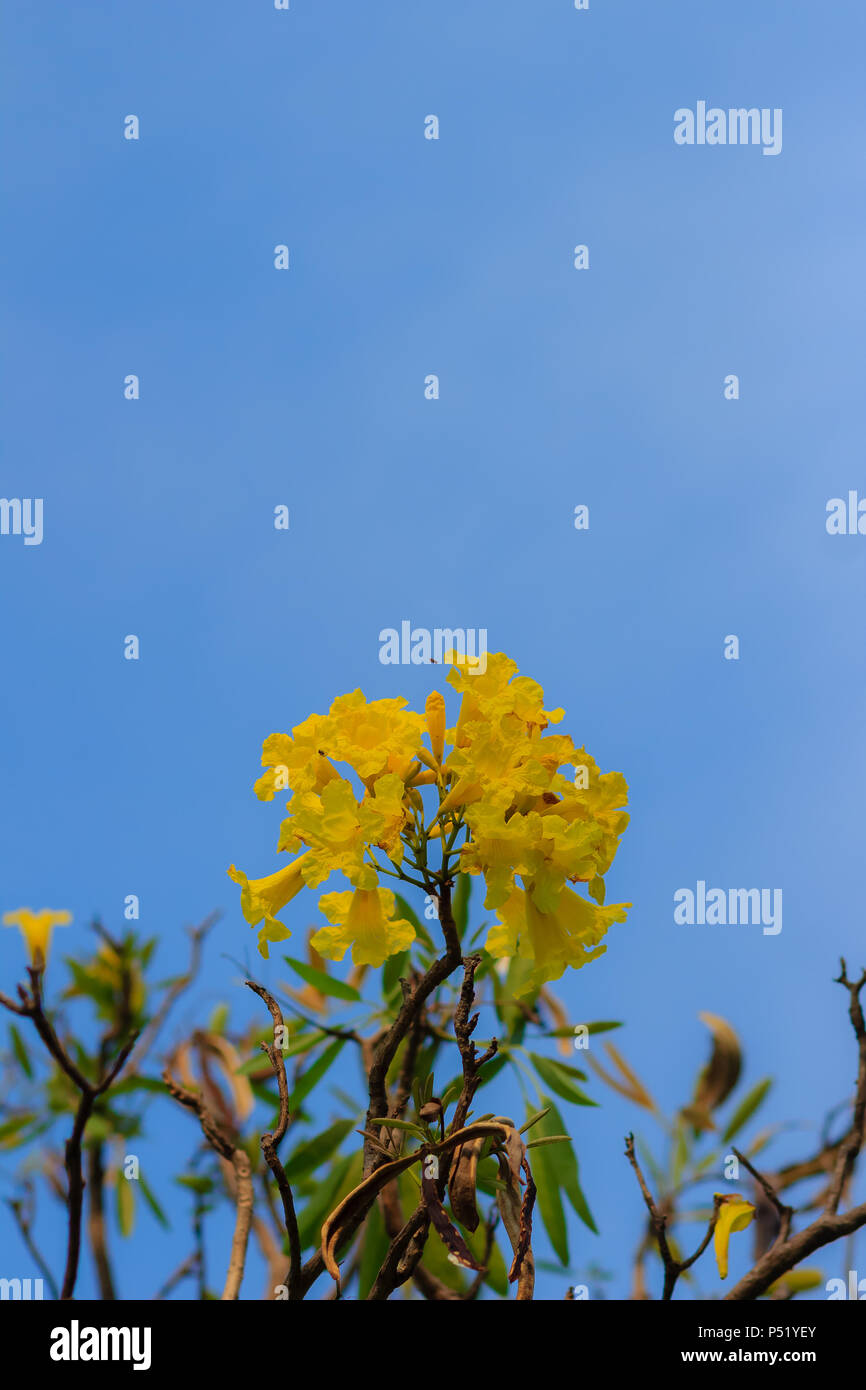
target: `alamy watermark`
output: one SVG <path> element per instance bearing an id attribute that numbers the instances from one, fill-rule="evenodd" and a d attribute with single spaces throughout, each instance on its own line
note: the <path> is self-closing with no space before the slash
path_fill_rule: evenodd
<path id="1" fill-rule="evenodd" d="M 697 101 L 696 110 L 681 108 L 674 113 L 674 141 L 679 145 L 761 145 L 763 155 L 778 155 L 782 150 L 782 123 L 783 113 L 781 108 L 728 108 L 708 107 L 706 101 Z"/>
<path id="2" fill-rule="evenodd" d="M 42 543 L 43 535 L 43 499 L 19 498 L 0 498 L 0 535 L 24 535 L 24 545 L 38 545 Z"/>
<path id="3" fill-rule="evenodd" d="M 449 651 L 455 652 L 461 662 L 465 663 L 469 674 L 484 674 L 487 666 L 487 629 L 439 629 L 413 628 L 410 620 L 402 620 L 399 631 L 390 627 L 379 632 L 379 661 L 383 664 L 424 664 L 433 662 L 441 664 Z"/>
<path id="4" fill-rule="evenodd" d="M 679 888 L 674 893 L 674 922 L 683 925 L 762 925 L 764 935 L 777 935 L 782 929 L 782 889 L 707 888 L 706 881 L 699 880 L 694 891 L 688 888 Z"/>
<path id="5" fill-rule="evenodd" d="M 43 1278 L 11 1278 L 0 1278 L 0 1300 L 43 1300 Z"/>

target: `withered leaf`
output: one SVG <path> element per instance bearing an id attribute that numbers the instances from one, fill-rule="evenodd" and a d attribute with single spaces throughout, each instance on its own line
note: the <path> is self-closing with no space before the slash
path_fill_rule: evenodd
<path id="1" fill-rule="evenodd" d="M 473 1233 L 477 1228 L 479 1223 L 479 1215 L 476 1202 L 476 1186 L 478 1161 L 486 1138 L 481 1136 L 460 1146 L 455 1152 L 452 1162 L 449 1178 L 449 1195 L 452 1211 L 459 1222 Z"/>
<path id="2" fill-rule="evenodd" d="M 421 1187 L 422 1197 L 433 1226 L 449 1253 L 449 1259 L 465 1268 L 481 1271 L 486 1267 L 477 1263 L 459 1231 L 450 1222 L 440 1199 L 435 1178 L 427 1176 L 426 1165 L 422 1168 Z"/>
<path id="3" fill-rule="evenodd" d="M 709 1113 L 722 1104 L 735 1087 L 740 1076 L 742 1057 L 738 1037 L 729 1024 L 719 1016 L 706 1012 L 698 1015 L 712 1032 L 713 1044 L 710 1060 L 700 1073 L 691 1105 L 682 1113 L 692 1122 L 696 1129 L 713 1128 Z"/>
<path id="4" fill-rule="evenodd" d="M 428 1145 L 398 1159 L 380 1166 L 346 1196 L 326 1219 L 321 1229 L 321 1251 L 325 1267 L 339 1287 L 340 1275 L 336 1254 L 344 1235 L 357 1228 L 378 1193 L 384 1186 L 420 1160 L 423 1155 L 443 1155 L 478 1137 L 494 1136 L 502 1140 L 507 1140 L 507 1125 L 493 1121 L 475 1123 L 462 1129 L 435 1145 Z"/>

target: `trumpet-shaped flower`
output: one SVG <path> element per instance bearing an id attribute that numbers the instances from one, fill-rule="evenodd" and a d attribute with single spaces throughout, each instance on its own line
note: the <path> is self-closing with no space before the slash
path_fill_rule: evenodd
<path id="1" fill-rule="evenodd" d="M 405 708 L 408 702 L 403 698 L 384 699 L 368 702 L 360 689 L 339 697 L 331 705 L 321 748 L 335 761 L 348 763 L 366 783 L 390 771 L 394 772 L 410 763 L 420 745 L 424 722 L 421 716 Z"/>
<path id="2" fill-rule="evenodd" d="M 530 678 L 517 676 L 518 665 L 503 653 L 488 653 L 485 672 L 474 672 L 471 662 L 452 651 L 445 655 L 453 664 L 447 680 L 463 697 L 455 739 L 458 744 L 471 737 L 471 726 L 481 723 L 493 726 L 511 716 L 526 728 L 543 728 L 564 718 L 564 710 L 545 711 L 543 707 L 543 691 L 540 685 Z"/>
<path id="3" fill-rule="evenodd" d="M 55 927 L 69 925 L 73 919 L 71 913 L 65 910 L 57 911 L 46 909 L 36 912 L 29 908 L 23 908 L 3 914 L 3 924 L 7 926 L 17 926 L 21 932 L 27 947 L 31 965 L 36 968 L 44 967 L 48 957 L 51 935 Z"/>
<path id="4" fill-rule="evenodd" d="M 552 911 L 542 911 L 535 903 L 531 886 L 526 891 L 515 886 L 506 903 L 499 909 L 500 921 L 490 929 L 485 948 L 496 957 L 518 956 L 534 961 L 534 968 L 523 992 L 549 981 L 559 979 L 568 966 L 578 968 L 601 955 L 606 949 L 603 939 L 611 923 L 624 921 L 629 903 L 603 907 L 582 897 L 568 887 L 562 889 Z"/>
<path id="5" fill-rule="evenodd" d="M 245 874 L 232 865 L 228 871 L 230 878 L 241 886 L 241 910 L 246 921 L 253 927 L 264 921 L 259 934 L 258 948 L 263 957 L 268 958 L 268 943 L 287 939 L 292 934 L 276 916 L 301 890 L 304 885 L 302 870 L 304 855 L 270 876 L 250 881 Z"/>
<path id="6" fill-rule="evenodd" d="M 341 778 L 326 784 L 320 796 L 313 793 L 296 794 L 290 805 L 291 813 L 281 826 L 279 849 L 294 853 L 302 844 L 309 847 L 303 865 L 303 879 L 308 886 L 317 887 L 334 871 L 341 871 L 356 888 L 373 889 L 379 880 L 374 865 L 364 860 L 368 845 L 379 845 L 398 863 L 402 855 L 400 832 L 407 816 L 403 802 L 404 786 L 397 774 L 388 774 L 373 783 L 373 793 L 359 803 L 349 782 Z"/>
<path id="7" fill-rule="evenodd" d="M 337 892 L 323 895 L 318 906 L 333 926 L 320 928 L 311 939 L 311 946 L 323 956 L 339 961 L 351 946 L 353 964 L 379 967 L 389 955 L 406 950 L 415 939 L 415 929 L 406 919 L 394 918 L 395 896 L 389 889 L 375 888 L 350 892 Z"/>
<path id="8" fill-rule="evenodd" d="M 755 1213 L 755 1206 L 738 1194 L 715 1194 L 721 1200 L 714 1230 L 714 1249 L 720 1278 L 726 1279 L 728 1271 L 728 1247 L 732 1232 L 744 1230 L 749 1224 Z"/>
<path id="9" fill-rule="evenodd" d="M 256 782 L 254 790 L 260 800 L 272 800 L 275 792 L 289 788 L 296 792 L 312 791 L 318 793 L 330 781 L 340 775 L 321 750 L 328 721 L 321 716 L 313 715 L 293 730 L 293 736 L 277 733 L 271 734 L 263 743 L 261 765 L 268 769 Z"/>

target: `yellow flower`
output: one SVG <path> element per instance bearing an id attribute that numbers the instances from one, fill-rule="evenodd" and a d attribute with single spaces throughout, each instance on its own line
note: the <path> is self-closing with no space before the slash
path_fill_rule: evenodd
<path id="1" fill-rule="evenodd" d="M 578 968 L 604 953 L 603 939 L 611 923 L 624 921 L 629 903 L 603 907 L 580 896 L 570 888 L 562 889 L 552 911 L 542 911 L 535 902 L 532 891 L 515 887 L 499 911 L 500 920 L 489 932 L 485 948 L 496 957 L 520 956 L 534 961 L 534 970 L 520 993 L 525 993 L 543 983 L 560 978 L 568 966 Z"/>
<path id="2" fill-rule="evenodd" d="M 467 813 L 467 822 L 471 828 L 472 838 L 461 853 L 460 870 L 473 874 L 484 873 L 487 889 L 484 907 L 489 910 L 499 909 L 507 901 L 514 885 L 514 875 L 526 873 L 540 838 L 542 823 L 541 817 L 515 815 L 506 820 L 502 808 L 485 803 L 470 807 Z"/>
<path id="3" fill-rule="evenodd" d="M 582 749 L 574 751 L 568 761 L 580 769 L 580 775 L 588 783 L 584 786 L 559 773 L 550 786 L 556 797 L 546 797 L 535 806 L 543 817 L 555 816 L 568 823 L 581 822 L 596 826 L 600 831 L 593 853 L 595 872 L 600 875 L 606 873 L 614 859 L 620 838 L 629 823 L 629 814 L 623 809 L 628 802 L 628 785 L 620 772 L 600 774 L 596 762 Z"/>
<path id="4" fill-rule="evenodd" d="M 423 722 L 421 716 L 404 708 L 408 702 L 402 697 L 367 702 L 361 690 L 338 697 L 331 706 L 320 746 L 333 760 L 348 763 L 365 782 L 408 765 L 415 755 L 420 744 Z"/>
<path id="5" fill-rule="evenodd" d="M 446 654 L 445 659 L 453 664 L 447 680 L 463 697 L 455 742 L 460 743 L 469 736 L 472 724 L 484 722 L 492 725 L 509 716 L 513 716 L 526 727 L 543 728 L 564 718 L 564 710 L 545 711 L 543 707 L 543 690 L 537 682 L 526 677 L 516 677 L 519 667 L 503 653 L 488 653 L 486 671 L 473 673 L 472 663 L 453 651 Z"/>
<path id="6" fill-rule="evenodd" d="M 731 1233 L 745 1229 L 751 1221 L 755 1213 L 756 1207 L 738 1194 L 723 1195 L 715 1194 L 721 1201 L 714 1231 L 714 1249 L 720 1277 L 726 1279 L 728 1271 L 728 1247 Z"/>
<path id="7" fill-rule="evenodd" d="M 333 926 L 321 928 L 311 939 L 311 946 L 322 955 L 340 961 L 348 948 L 352 946 L 352 958 L 355 965 L 381 966 L 388 956 L 406 950 L 415 939 L 415 929 L 409 921 L 394 918 L 395 896 L 389 889 L 376 888 L 351 892 L 337 892 L 323 895 L 318 906 Z"/>
<path id="8" fill-rule="evenodd" d="M 359 815 L 360 808 L 350 783 L 342 778 L 326 785 L 320 796 L 313 793 L 296 794 L 290 805 L 290 816 L 282 823 L 278 849 L 294 854 L 302 845 L 308 846 L 303 872 L 304 882 L 311 887 L 319 886 L 333 870 L 342 872 L 357 886 L 372 888 L 377 881 L 375 869 L 364 863 L 365 843 Z"/>
<path id="9" fill-rule="evenodd" d="M 310 791 L 319 792 L 331 780 L 339 776 L 338 772 L 321 752 L 327 721 L 323 716 L 313 715 L 293 730 L 293 736 L 277 733 L 272 734 L 264 741 L 261 762 L 268 769 L 255 784 L 256 795 L 261 800 L 272 800 L 276 791 L 290 788 L 296 792 Z"/>
<path id="10" fill-rule="evenodd" d="M 287 939 L 292 933 L 275 917 L 301 890 L 304 883 L 302 872 L 304 856 L 300 857 L 284 868 L 269 876 L 256 880 L 249 880 L 245 874 L 232 865 L 227 872 L 232 880 L 241 885 L 241 908 L 244 918 L 252 927 L 265 920 L 258 937 L 258 948 L 263 957 L 268 958 L 268 943 Z"/>
<path id="11" fill-rule="evenodd" d="M 46 965 L 52 931 L 55 927 L 71 924 L 72 914 L 66 910 L 58 911 L 47 909 L 36 912 L 29 908 L 22 908 L 3 914 L 3 924 L 7 926 L 17 926 L 21 931 L 28 949 L 31 965 L 37 968 Z"/>

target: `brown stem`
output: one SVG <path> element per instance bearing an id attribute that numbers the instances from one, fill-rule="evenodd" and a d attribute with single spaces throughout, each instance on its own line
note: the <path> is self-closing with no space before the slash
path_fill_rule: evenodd
<path id="1" fill-rule="evenodd" d="M 290 1121 L 288 1084 L 282 1048 L 277 1046 L 277 1038 L 284 1035 L 283 1017 L 277 1002 L 267 990 L 249 979 L 246 984 L 268 1005 L 274 1024 L 274 1042 L 270 1045 L 262 1044 L 277 1078 L 280 1104 L 280 1118 L 275 1132 L 262 1134 L 260 1141 L 263 1155 L 276 1180 L 281 1196 L 289 1245 L 290 1266 L 286 1279 L 289 1301 L 300 1301 L 303 1297 L 301 1282 L 301 1247 L 297 1220 L 291 1188 L 277 1152 L 278 1146 L 286 1132 Z"/>
<path id="2" fill-rule="evenodd" d="M 104 1199 L 104 1148 L 102 1144 L 96 1144 L 89 1150 L 87 1187 L 89 1192 L 88 1205 L 88 1238 L 96 1270 L 100 1300 L 111 1301 L 117 1299 L 107 1245 Z M 118 1174 L 118 1181 L 124 1181 L 122 1174 Z"/>

